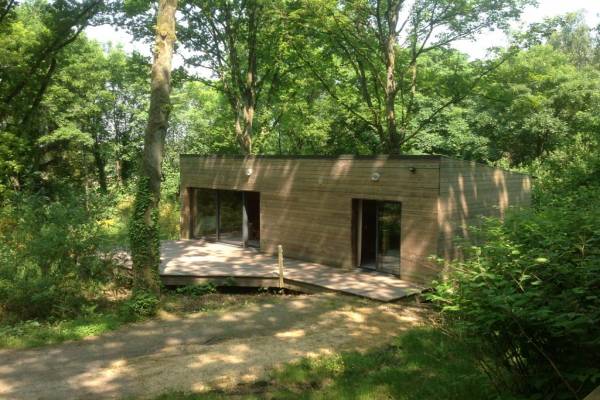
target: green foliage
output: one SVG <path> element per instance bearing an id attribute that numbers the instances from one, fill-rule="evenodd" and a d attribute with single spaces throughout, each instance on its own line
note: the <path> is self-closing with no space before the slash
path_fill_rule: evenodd
<path id="1" fill-rule="evenodd" d="M 101 234 L 101 241 L 99 245 L 103 250 L 110 251 L 116 249 L 128 249 L 129 245 L 129 223 L 133 210 L 134 197 L 126 187 L 123 191 L 114 190 L 111 194 L 111 201 L 106 204 L 104 211 L 104 218 L 99 221 Z M 180 212 L 178 199 L 165 196 L 161 201 L 159 205 L 159 236 L 161 240 L 175 240 L 179 238 L 179 224 Z"/>
<path id="2" fill-rule="evenodd" d="M 534 194 L 536 203 L 542 205 L 558 199 L 564 194 L 569 195 L 583 187 L 594 187 L 600 180 L 600 137 L 597 133 L 593 136 L 584 134 L 574 135 L 572 143 L 553 152 L 543 163 L 537 162 L 531 167 L 536 176 L 536 182 Z"/>
<path id="3" fill-rule="evenodd" d="M 44 321 L 30 320 L 12 324 L 0 325 L 0 348 L 27 348 L 59 343 L 70 340 L 78 340 L 90 336 L 98 335 L 116 329 L 130 320 L 119 313 L 108 310 L 104 312 L 94 312 L 83 314 L 74 319 L 53 321 Z"/>
<path id="4" fill-rule="evenodd" d="M 501 385 L 520 393 L 548 398 L 573 398 L 575 392 L 581 396 L 592 390 L 600 381 L 600 266 L 600 186 L 578 187 L 578 189 L 547 200 L 536 209 L 512 214 L 503 223 L 494 220 L 488 221 L 482 232 L 485 245 L 469 249 L 470 256 L 463 262 L 457 262 L 452 265 L 444 282 L 439 283 L 430 298 L 438 304 L 454 329 L 470 338 L 481 338 L 485 343 L 482 351 L 492 357 L 488 365 L 490 375 Z M 509 379 L 503 383 L 505 371 Z"/>
<path id="5" fill-rule="evenodd" d="M 577 141 L 597 143 L 600 124 L 598 117 L 600 106 L 600 97 L 597 89 L 600 84 L 600 64 L 590 65 L 583 68 L 572 62 L 572 54 L 549 39 L 520 50 L 484 80 L 478 92 L 478 100 L 474 108 L 477 113 L 471 124 L 472 130 L 479 136 L 489 138 L 491 160 L 505 159 L 513 166 L 527 166 L 543 163 L 556 152 L 560 152 L 569 147 L 573 149 Z M 545 33 L 550 36 L 562 35 L 566 32 L 551 30 Z M 544 166 L 544 170 L 551 170 L 551 166 Z"/>
<path id="6" fill-rule="evenodd" d="M 98 285 L 109 280 L 114 268 L 110 261 L 106 261 L 98 256 L 99 228 L 97 221 L 101 214 L 99 198 L 76 195 L 67 187 L 58 202 L 39 195 L 16 195 L 6 201 L 0 213 L 0 319 L 36 319 L 59 318 L 76 315 L 83 308 L 98 289 Z"/>
<path id="7" fill-rule="evenodd" d="M 159 240 L 178 237 L 179 153 L 239 154 L 233 123 L 248 90 L 244 87 L 248 65 L 241 65 L 234 75 L 226 48 L 230 42 L 215 47 L 215 40 L 233 39 L 233 47 L 243 64 L 250 58 L 248 12 L 250 3 L 194 0 L 181 7 L 180 44 L 193 52 L 187 62 L 211 66 L 214 76 L 196 79 L 182 71 L 173 91 L 173 110 L 165 150 L 160 208 L 148 214 L 152 200 L 145 180 L 137 182 L 149 85 L 149 61 L 138 54 L 127 55 L 121 48 L 103 47 L 76 33 L 93 16 L 79 12 L 88 2 L 19 1 L 0 21 L 0 213 L 0 320 L 17 324 L 0 330 L 5 340 L 25 343 L 39 331 L 39 343 L 78 337 L 79 332 L 97 332 L 113 324 L 87 310 L 98 302 L 99 287 L 121 278 L 113 264 L 98 257 L 98 252 L 126 246 L 128 226 L 136 274 L 142 277 L 133 297 L 124 305 L 115 320 L 143 318 L 156 312 L 158 286 Z M 461 336 L 486 338 L 480 349 L 491 376 L 521 391 L 559 397 L 570 392 L 564 382 L 582 393 L 594 383 L 598 349 L 598 211 L 600 168 L 600 47 L 597 30 L 587 27 L 578 13 L 538 23 L 517 38 L 520 49 L 498 50 L 488 61 L 474 61 L 445 45 L 483 26 L 503 26 L 520 12 L 525 0 L 430 1 L 418 0 L 423 12 L 408 21 L 402 36 L 407 41 L 395 47 L 398 93 L 395 106 L 400 128 L 406 132 L 421 131 L 403 146 L 407 153 L 438 153 L 527 170 L 537 175 L 533 210 L 510 216 L 504 224 L 491 221 L 481 235 L 488 240 L 466 262 L 457 264 L 434 297 Z M 268 154 L 371 154 L 386 150 L 385 101 L 385 56 L 381 53 L 376 14 L 385 11 L 372 1 L 303 0 L 294 2 L 260 1 L 258 6 L 256 111 L 254 115 L 253 152 Z M 368 397 L 384 393 L 401 398 L 412 386 L 394 389 L 413 375 L 400 375 L 383 355 L 368 370 L 343 357 L 297 367 L 281 397 L 322 396 L 304 384 L 325 387 L 321 375 L 333 384 L 329 397 L 351 396 L 335 382 L 343 382 Z M 128 0 L 122 5 L 132 31 L 139 36 L 153 32 L 153 4 L 145 0 Z M 209 19 L 235 28 L 234 37 L 213 33 Z M 414 368 L 423 376 L 437 370 L 427 362 Z M 191 297 L 210 290 L 201 286 L 182 289 Z M 427 35 L 428 18 L 434 18 L 439 35 Z M 420 392 L 412 397 L 440 397 L 441 389 L 436 393 Z M 416 61 L 410 43 L 424 46 Z M 365 376 L 348 374 L 348 365 Z M 451 375 L 446 383 L 464 382 Z M 219 12 L 232 6 L 233 14 Z M 415 82 L 410 67 L 415 60 Z M 83 322 L 56 322 L 65 318 Z M 446 397 L 458 396 L 459 387 Z"/>
<path id="8" fill-rule="evenodd" d="M 134 292 L 149 293 L 154 293 L 156 297 L 160 291 L 160 279 L 159 275 L 160 255 L 160 244 L 158 220 L 159 212 L 158 207 L 154 204 L 157 200 L 153 198 L 150 188 L 149 179 L 146 177 L 139 177 L 137 190 L 133 206 L 133 213 L 130 219 L 129 228 L 129 235 L 130 249 L 132 257 L 134 281 Z"/>
<path id="9" fill-rule="evenodd" d="M 142 319 L 154 316 L 158 310 L 160 302 L 159 298 L 154 293 L 150 293 L 138 291 L 134 293 L 132 297 L 125 301 L 122 306 L 120 312 L 126 319 L 133 320 Z"/>
<path id="10" fill-rule="evenodd" d="M 401 335 L 391 345 L 362 353 L 350 352 L 314 358 L 303 359 L 299 362 L 288 364 L 273 372 L 269 380 L 263 384 L 249 387 L 238 387 L 235 394 L 215 392 L 195 395 L 182 393 L 172 393 L 159 396 L 155 400 L 189 400 L 238 398 L 243 399 L 367 399 L 371 400 L 396 399 L 436 399 L 477 400 L 494 398 L 493 389 L 486 380 L 484 372 L 478 369 L 476 360 L 470 348 L 433 329 L 417 328 Z"/>
<path id="11" fill-rule="evenodd" d="M 208 283 L 195 285 L 191 285 L 180 287 L 176 289 L 176 293 L 185 295 L 190 296 L 201 296 L 207 294 L 214 293 L 216 292 L 216 288 L 213 283 Z"/>
<path id="12" fill-rule="evenodd" d="M 27 348 L 59 343 L 70 340 L 78 340 L 90 336 L 99 335 L 116 329 L 128 323 L 135 321 L 141 321 L 154 316 L 156 311 L 152 312 L 155 303 L 154 296 L 140 296 L 135 299 L 115 300 L 103 293 L 92 302 L 82 307 L 75 317 L 61 319 L 53 318 L 46 320 L 0 321 L 0 348 Z M 173 291 L 166 291 L 161 297 L 156 309 L 180 316 L 184 316 L 189 313 L 206 312 L 224 312 L 239 309 L 252 304 L 260 304 L 273 300 L 265 296 L 247 295 L 235 295 L 211 294 L 200 296 L 191 296 L 178 294 Z"/>

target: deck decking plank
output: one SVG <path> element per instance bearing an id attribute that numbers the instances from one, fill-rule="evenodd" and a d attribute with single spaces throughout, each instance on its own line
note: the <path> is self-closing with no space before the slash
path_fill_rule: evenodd
<path id="1" fill-rule="evenodd" d="M 277 258 L 258 251 L 220 243 L 208 243 L 196 240 L 179 240 L 175 241 L 164 241 L 161 245 L 161 262 L 160 273 L 162 277 L 185 276 L 200 278 L 223 277 L 246 278 L 278 278 Z M 423 288 L 388 274 L 355 269 L 351 270 L 336 268 L 314 263 L 285 258 L 284 263 L 284 277 L 286 281 L 301 283 L 381 301 L 392 301 L 421 292 Z"/>

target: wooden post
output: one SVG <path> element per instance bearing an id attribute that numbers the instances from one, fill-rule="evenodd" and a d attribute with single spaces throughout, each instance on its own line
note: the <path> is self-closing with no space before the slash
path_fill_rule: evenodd
<path id="1" fill-rule="evenodd" d="M 278 261 L 279 281 L 279 288 L 284 288 L 284 281 L 283 260 L 283 249 L 281 245 L 278 245 Z"/>

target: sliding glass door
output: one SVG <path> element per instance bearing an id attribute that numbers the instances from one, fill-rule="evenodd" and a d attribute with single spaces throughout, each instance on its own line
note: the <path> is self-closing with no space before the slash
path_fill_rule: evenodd
<path id="1" fill-rule="evenodd" d="M 218 191 L 219 211 L 219 241 L 235 244 L 241 244 L 243 241 L 243 237 L 242 233 L 243 229 L 243 196 L 242 192 L 234 191 Z"/>
<path id="2" fill-rule="evenodd" d="M 246 245 L 252 247 L 260 247 L 260 192 L 243 192 L 245 216 L 245 226 L 247 227 L 245 239 Z"/>
<path id="3" fill-rule="evenodd" d="M 217 192 L 218 191 L 206 189 L 195 189 L 195 205 L 194 203 L 195 214 L 193 220 L 193 237 L 200 239 L 216 241 L 218 237 L 217 231 L 218 227 L 217 222 L 218 213 Z"/>
<path id="4" fill-rule="evenodd" d="M 353 243 L 356 264 L 362 268 L 373 269 L 379 271 L 400 275 L 401 215 L 401 203 L 397 202 L 372 200 L 354 199 L 352 204 L 353 210 Z"/>
<path id="5" fill-rule="evenodd" d="M 193 219 L 193 234 L 194 238 L 240 245 L 259 247 L 260 239 L 260 194 L 256 192 L 249 192 L 226 190 L 202 189 L 195 189 L 195 197 Z"/>
<path id="6" fill-rule="evenodd" d="M 377 210 L 378 214 L 377 218 L 378 238 L 378 258 L 377 269 L 383 272 L 395 273 L 399 273 L 400 263 L 400 244 L 401 238 L 400 234 L 401 222 L 401 204 L 397 202 L 382 201 L 377 203 Z"/>

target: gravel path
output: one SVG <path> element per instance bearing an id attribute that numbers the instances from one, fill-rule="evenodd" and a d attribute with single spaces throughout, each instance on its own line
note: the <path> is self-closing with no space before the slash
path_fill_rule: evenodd
<path id="1" fill-rule="evenodd" d="M 194 314 L 183 317 L 167 316 L 145 323 L 135 324 L 111 333 L 77 342 L 28 350 L 0 350 L 0 399 L 69 399 L 150 398 L 170 390 L 201 391 L 217 388 L 230 388 L 240 383 L 250 383 L 264 378 L 266 372 L 280 364 L 306 356 L 316 356 L 342 350 L 364 349 L 388 341 L 402 330 L 421 323 L 420 310 L 402 305 L 374 303 L 338 295 L 323 294 L 311 296 L 274 297 L 272 301 L 249 305 L 233 311 Z"/>

